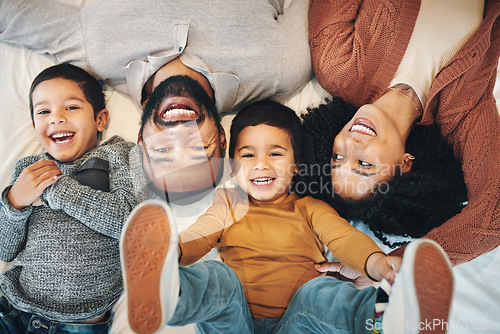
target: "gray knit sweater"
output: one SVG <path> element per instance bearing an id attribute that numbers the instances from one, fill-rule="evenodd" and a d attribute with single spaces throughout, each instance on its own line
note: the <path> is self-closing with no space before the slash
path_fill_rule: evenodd
<path id="1" fill-rule="evenodd" d="M 122 226 L 131 210 L 138 202 L 131 175 L 130 152 L 135 145 L 116 136 L 72 162 L 59 162 L 58 166 L 64 173 L 57 182 L 45 189 L 42 198 L 43 206 L 30 206 L 18 211 L 10 205 L 7 196 L 10 186 L 3 191 L 0 203 L 0 259 L 4 261 L 12 261 L 13 268 L 0 276 L 0 290 L 14 307 L 24 311 L 41 315 L 56 321 L 69 322 L 88 320 L 105 312 L 116 302 L 122 292 L 122 282 L 118 244 Z M 86 161 L 95 157 L 109 162 L 109 192 L 95 190 L 78 182 L 75 171 Z M 24 168 L 42 158 L 53 159 L 49 154 L 43 154 L 26 157 L 18 161 L 15 167 L 11 184 L 15 181 Z"/>

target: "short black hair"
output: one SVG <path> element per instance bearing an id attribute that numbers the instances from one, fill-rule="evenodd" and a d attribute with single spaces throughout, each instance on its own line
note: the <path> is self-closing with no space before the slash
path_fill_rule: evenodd
<path id="1" fill-rule="evenodd" d="M 327 202 L 338 211 L 341 216 L 352 221 L 363 221 L 385 245 L 395 248 L 403 243 L 391 243 L 384 235 L 410 236 L 416 238 L 423 236 L 433 229 L 460 212 L 467 200 L 467 191 L 460 163 L 455 159 L 452 149 L 442 136 L 437 126 L 415 126 L 410 133 L 405 145 L 406 151 L 415 156 L 411 172 L 403 174 L 399 173 L 388 182 L 374 189 L 371 194 L 360 200 L 345 199 L 334 192 L 331 182 L 331 166 L 332 148 L 335 137 L 354 115 L 357 108 L 337 97 L 332 97 L 316 108 L 309 110 L 303 117 L 302 129 L 303 133 L 302 160 L 294 186 L 297 193 L 302 196 L 309 195 Z"/>
<path id="2" fill-rule="evenodd" d="M 88 102 L 90 103 L 93 109 L 95 118 L 100 111 L 106 108 L 104 92 L 103 91 L 103 84 L 100 82 L 93 76 L 83 69 L 68 63 L 62 63 L 46 68 L 36 76 L 31 85 L 29 92 L 29 104 L 32 121 L 34 124 L 34 114 L 32 98 L 33 90 L 41 83 L 48 80 L 59 78 L 70 80 L 75 82 L 79 86 Z"/>
<path id="3" fill-rule="evenodd" d="M 231 125 L 230 133 L 229 156 L 233 160 L 238 136 L 243 129 L 249 126 L 255 126 L 263 124 L 278 128 L 288 133 L 294 153 L 294 160 L 297 165 L 300 160 L 301 140 L 301 123 L 300 119 L 292 109 L 280 103 L 269 100 L 262 100 L 249 105 L 241 109 L 234 118 Z"/>

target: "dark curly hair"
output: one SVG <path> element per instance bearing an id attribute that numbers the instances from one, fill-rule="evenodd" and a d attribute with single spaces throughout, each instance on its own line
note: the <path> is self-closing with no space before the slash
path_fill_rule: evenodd
<path id="1" fill-rule="evenodd" d="M 452 150 L 440 133 L 438 126 L 415 126 L 408 137 L 406 144 L 406 151 L 415 156 L 411 172 L 404 174 L 397 173 L 382 189 L 376 187 L 371 195 L 361 200 L 345 199 L 334 193 L 331 181 L 331 166 L 332 148 L 335 137 L 356 112 L 357 108 L 335 96 L 314 109 L 308 109 L 308 113 L 302 116 L 302 152 L 299 172 L 295 179 L 294 190 L 301 196 L 309 195 L 327 202 L 337 210 L 342 217 L 354 221 L 363 221 L 385 245 L 395 249 L 405 243 L 391 243 L 383 234 L 415 237 L 422 237 L 433 228 L 439 226 L 447 220 L 460 212 L 467 200 L 467 192 L 460 163 L 454 158 Z"/>

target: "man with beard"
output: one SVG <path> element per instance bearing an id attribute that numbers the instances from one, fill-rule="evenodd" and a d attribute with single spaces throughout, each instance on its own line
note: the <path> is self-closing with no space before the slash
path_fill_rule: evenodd
<path id="1" fill-rule="evenodd" d="M 285 99 L 304 85 L 312 76 L 307 35 L 308 0 L 291 0 L 286 8 L 280 0 L 225 1 L 212 5 L 204 0 L 184 1 L 172 1 L 154 0 L 147 3 L 131 0 L 94 1 L 85 7 L 80 8 L 55 1 L 3 0 L 0 4 L 0 41 L 25 47 L 38 53 L 54 54 L 61 62 L 70 62 L 85 69 L 118 89 L 126 92 L 139 104 L 144 105 L 163 80 L 175 75 L 185 75 L 195 80 L 215 103 L 215 110 L 220 113 L 236 110 L 253 101 L 273 97 L 278 100 Z M 176 162 L 151 160 L 145 171 L 148 177 L 159 180 L 157 171 L 153 177 L 151 168 L 159 168 L 163 174 L 175 164 L 177 172 L 171 174 L 169 192 L 184 193 L 189 196 L 205 191 L 211 177 L 215 182 L 219 177 L 219 166 L 208 165 L 215 173 L 209 177 L 196 168 L 186 169 L 181 173 L 177 166 L 199 165 L 201 156 L 193 154 L 187 159 L 175 158 Z M 201 120 L 197 123 L 214 145 L 205 148 L 206 144 L 189 147 L 199 153 L 206 149 L 207 162 L 225 149 L 225 139 L 218 117 L 212 117 L 216 125 L 205 129 Z M 174 99 L 170 106 L 161 106 L 168 117 L 167 123 L 195 121 L 200 114 L 192 102 L 177 103 Z M 179 127 L 169 126 L 169 137 L 180 136 L 187 148 L 189 138 L 184 131 L 195 128 L 185 124 Z M 138 142 L 145 142 L 143 125 Z M 172 156 L 174 149 L 167 152 L 154 152 Z M 157 89 L 164 90 L 169 85 L 163 85 Z M 204 182 L 197 182 L 200 176 Z M 198 98 L 199 92 L 192 98 Z"/>
<path id="2" fill-rule="evenodd" d="M 194 203 L 198 207 L 202 206 L 203 200 L 208 200 L 207 205 L 211 204 L 212 196 L 208 196 L 219 183 L 223 174 L 223 159 L 225 154 L 226 144 L 225 132 L 222 126 L 213 100 L 197 81 L 188 76 L 175 75 L 167 78 L 159 84 L 144 107 L 138 138 L 141 163 L 146 180 L 148 197 L 164 199 L 172 204 L 186 206 Z M 204 208 L 198 210 L 192 207 L 189 211 L 196 211 L 197 215 L 203 212 Z M 190 217 L 188 224 L 194 221 Z"/>
<path id="3" fill-rule="evenodd" d="M 82 9 L 56 1 L 2 0 L 0 4 L 0 41 L 25 47 L 38 53 L 48 53 L 56 56 L 60 62 L 69 62 L 81 67 L 118 89 L 127 93 L 139 104 L 146 106 L 138 140 L 140 151 L 137 156 L 143 167 L 134 180 L 139 187 L 147 183 L 145 197 L 160 197 L 170 202 L 179 230 L 190 223 L 211 204 L 214 188 L 221 179 L 223 167 L 222 161 L 226 144 L 218 113 L 236 110 L 254 101 L 272 97 L 280 101 L 286 99 L 303 86 L 312 76 L 307 35 L 308 0 L 291 0 L 285 9 L 282 0 L 225 1 L 210 3 L 205 0 L 179 1 L 150 0 L 146 3 L 132 0 L 95 1 Z M 180 78 L 165 80 L 178 75 L 186 76 L 192 79 Z"/>

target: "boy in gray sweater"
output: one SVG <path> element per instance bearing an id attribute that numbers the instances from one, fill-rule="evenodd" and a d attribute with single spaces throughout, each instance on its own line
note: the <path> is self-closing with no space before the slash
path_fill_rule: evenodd
<path id="1" fill-rule="evenodd" d="M 46 69 L 35 78 L 30 90 L 30 110 L 37 138 L 46 153 L 25 157 L 17 162 L 10 185 L 2 191 L 0 202 L 0 260 L 12 262 L 13 268 L 0 275 L 0 332 L 26 333 L 36 328 L 52 333 L 107 333 L 110 326 L 112 316 L 110 310 L 122 293 L 122 284 L 118 244 L 123 222 L 139 200 L 135 193 L 130 172 L 130 151 L 136 145 L 116 136 L 97 147 L 99 133 L 105 129 L 110 114 L 105 108 L 104 94 L 98 81 L 84 70 L 69 64 L 61 64 Z"/>

